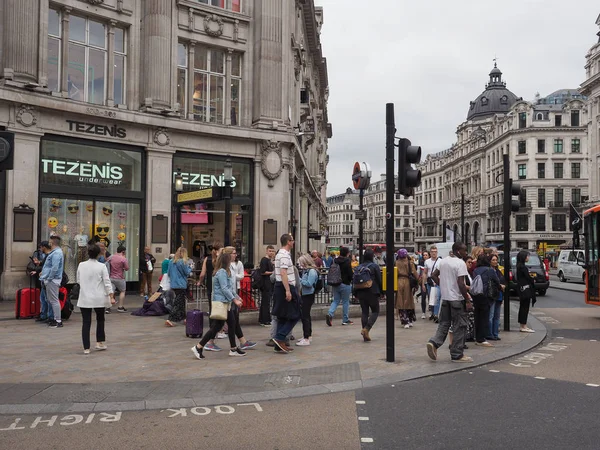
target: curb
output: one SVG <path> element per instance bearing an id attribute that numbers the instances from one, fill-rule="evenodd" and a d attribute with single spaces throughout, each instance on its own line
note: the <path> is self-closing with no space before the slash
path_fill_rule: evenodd
<path id="1" fill-rule="evenodd" d="M 522 354 L 540 345 L 548 335 L 548 331 L 544 324 L 531 314 L 529 320 L 536 333 L 529 335 L 516 345 L 505 349 L 489 357 L 479 357 L 477 363 L 458 365 L 439 361 L 426 364 L 401 374 L 392 374 L 366 380 L 358 380 L 333 383 L 318 384 L 294 388 L 281 389 L 259 392 L 254 392 L 198 398 L 185 397 L 162 400 L 113 401 L 92 403 L 13 404 L 0 404 L 0 411 L 2 415 L 54 413 L 159 410 L 171 408 L 182 408 L 208 406 L 265 401 L 333 393 L 380 386 L 385 384 L 396 383 L 452 373 L 484 366 Z M 513 311 L 519 309 L 514 305 L 510 305 Z"/>

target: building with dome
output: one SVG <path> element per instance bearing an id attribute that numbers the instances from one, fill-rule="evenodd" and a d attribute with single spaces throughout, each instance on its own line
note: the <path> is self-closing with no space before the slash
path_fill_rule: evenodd
<path id="1" fill-rule="evenodd" d="M 551 253 L 570 241 L 568 218 L 568 203 L 580 204 L 588 197 L 587 128 L 588 113 L 585 104 L 586 97 L 575 89 L 561 89 L 543 98 L 539 95 L 532 101 L 527 101 L 511 92 L 502 78 L 502 73 L 495 63 L 484 91 L 469 105 L 466 120 L 457 127 L 455 143 L 444 151 L 428 155 L 418 168 L 422 171 L 422 182 L 415 194 L 416 228 L 416 246 L 421 249 L 443 240 L 444 235 L 467 243 L 469 247 L 480 245 L 502 246 L 503 240 L 502 214 L 503 210 L 502 160 L 504 152 L 510 155 L 510 172 L 513 179 L 522 185 L 521 210 L 513 214 L 511 221 L 511 247 L 535 249 L 544 253 Z M 465 195 L 464 235 L 461 224 L 461 197 Z M 444 223 L 448 230 L 444 233 Z"/>

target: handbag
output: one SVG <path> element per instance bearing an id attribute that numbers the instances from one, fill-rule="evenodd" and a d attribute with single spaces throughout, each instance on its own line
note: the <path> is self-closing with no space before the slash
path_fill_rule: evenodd
<path id="1" fill-rule="evenodd" d="M 435 286 L 430 288 L 429 299 L 429 306 L 434 306 L 437 304 L 437 300 L 439 287 Z"/>
<path id="2" fill-rule="evenodd" d="M 217 320 L 227 320 L 227 314 L 231 306 L 231 303 L 226 303 L 218 301 L 211 301 L 211 310 L 210 319 Z"/>
<path id="3" fill-rule="evenodd" d="M 522 300 L 528 300 L 532 298 L 533 296 L 533 291 L 530 286 L 531 285 L 527 284 L 525 285 L 520 285 L 519 288 L 519 299 Z"/>
<path id="4" fill-rule="evenodd" d="M 170 290 L 170 278 L 168 273 L 164 273 L 160 282 L 160 286 L 164 292 Z"/>

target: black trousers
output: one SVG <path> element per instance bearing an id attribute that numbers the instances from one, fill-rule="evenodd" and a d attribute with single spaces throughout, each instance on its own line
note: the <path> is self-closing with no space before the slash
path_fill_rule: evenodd
<path id="1" fill-rule="evenodd" d="M 261 290 L 261 300 L 259 314 L 259 323 L 263 324 L 267 324 L 271 322 L 271 308 L 272 286 L 270 280 L 265 281 L 263 280 L 264 287 Z"/>
<path id="2" fill-rule="evenodd" d="M 105 310 L 104 306 L 99 308 L 80 308 L 82 317 L 82 340 L 84 349 L 90 349 L 90 335 L 92 315 L 92 310 L 94 310 L 96 314 L 96 342 L 105 342 Z"/>
<path id="3" fill-rule="evenodd" d="M 209 341 L 215 338 L 218 333 L 227 322 L 229 328 L 228 337 L 231 349 L 236 348 L 236 335 L 238 338 L 243 337 L 238 318 L 239 311 L 236 316 L 236 311 L 234 311 L 234 304 L 232 308 L 228 311 L 227 320 L 220 320 L 212 319 L 209 330 L 204 334 L 199 343 L 200 346 L 204 346 Z"/>
<path id="4" fill-rule="evenodd" d="M 486 337 L 491 335 L 489 328 L 489 319 L 490 309 L 491 303 L 489 299 L 484 297 L 480 298 L 475 297 L 473 305 L 474 305 L 475 331 L 475 336 L 476 342 L 480 343 L 486 341 Z"/>
<path id="5" fill-rule="evenodd" d="M 524 325 L 528 324 L 527 323 L 528 315 L 531 302 L 531 299 L 520 299 L 520 304 L 518 314 L 518 320 L 519 324 Z"/>
<path id="6" fill-rule="evenodd" d="M 369 290 L 360 290 L 355 293 L 360 302 L 361 310 L 362 311 L 361 322 L 362 328 L 371 329 L 376 321 L 380 312 L 379 295 L 373 293 Z"/>
<path id="7" fill-rule="evenodd" d="M 311 309 L 314 303 L 315 299 L 315 293 L 306 295 L 302 295 L 302 299 L 301 310 L 302 315 L 301 317 L 303 329 L 303 338 L 307 339 L 312 336 L 312 328 Z"/>

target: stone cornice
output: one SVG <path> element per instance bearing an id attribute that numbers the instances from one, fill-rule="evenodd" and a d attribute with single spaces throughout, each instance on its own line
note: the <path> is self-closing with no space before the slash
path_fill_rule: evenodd
<path id="1" fill-rule="evenodd" d="M 209 16 L 216 15 L 222 18 L 226 18 L 229 22 L 233 23 L 237 20 L 243 21 L 249 24 L 251 20 L 251 17 L 245 14 L 232 11 L 226 9 L 198 3 L 197 1 L 185 0 L 177 0 L 177 5 L 186 9 L 191 8 L 195 12 L 202 13 L 202 16 Z"/>

